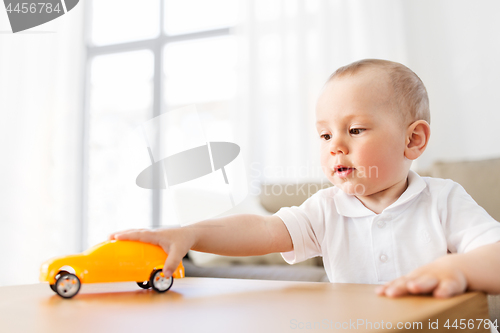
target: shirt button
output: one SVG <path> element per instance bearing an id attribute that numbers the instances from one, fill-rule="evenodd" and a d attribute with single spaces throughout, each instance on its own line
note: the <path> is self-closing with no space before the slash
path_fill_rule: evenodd
<path id="1" fill-rule="evenodd" d="M 379 228 L 384 228 L 386 226 L 386 222 L 381 220 L 377 222 L 378 229 Z"/>
<path id="2" fill-rule="evenodd" d="M 388 256 L 384 254 L 381 254 L 379 258 L 381 262 L 386 262 L 388 260 Z"/>

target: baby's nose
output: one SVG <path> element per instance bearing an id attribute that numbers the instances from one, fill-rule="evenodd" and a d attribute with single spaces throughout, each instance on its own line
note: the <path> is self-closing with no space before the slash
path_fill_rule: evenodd
<path id="1" fill-rule="evenodd" d="M 349 153 L 347 146 L 342 144 L 333 144 L 333 142 L 330 150 L 330 154 L 333 156 L 340 153 L 345 155 Z"/>

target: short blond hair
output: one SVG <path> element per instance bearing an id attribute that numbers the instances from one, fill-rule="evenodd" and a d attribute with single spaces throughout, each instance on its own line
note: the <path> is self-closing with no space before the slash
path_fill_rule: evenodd
<path id="1" fill-rule="evenodd" d="M 411 70 L 407 67 L 399 63 L 386 60 L 376 59 L 363 59 L 339 68 L 330 76 L 327 82 L 337 78 L 353 75 L 364 69 L 371 68 L 378 68 L 387 72 L 389 76 L 395 98 L 395 106 L 409 111 L 402 115 L 404 120 L 409 124 L 417 120 L 426 120 L 430 125 L 430 114 L 428 94 L 424 85 L 420 78 Z"/>

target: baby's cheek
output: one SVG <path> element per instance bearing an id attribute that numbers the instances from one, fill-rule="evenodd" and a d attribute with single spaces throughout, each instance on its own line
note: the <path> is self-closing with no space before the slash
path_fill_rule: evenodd
<path id="1" fill-rule="evenodd" d="M 376 158 L 372 158 L 372 152 L 361 153 L 362 156 L 358 161 L 357 169 L 358 173 L 358 177 L 365 178 L 373 178 L 370 176 L 376 175 L 379 168 L 380 167 L 380 163 Z"/>
<path id="2" fill-rule="evenodd" d="M 327 177 L 331 171 L 331 167 L 329 164 L 329 160 L 330 162 L 329 156 L 325 156 L 323 153 L 321 156 L 320 162 L 323 174 L 324 173 Z"/>
<path id="3" fill-rule="evenodd" d="M 362 152 L 362 158 L 363 162 L 364 170 L 368 178 L 378 178 L 387 171 L 389 171 L 394 162 L 391 154 L 383 154 L 380 150 L 374 149 L 369 149 Z"/>

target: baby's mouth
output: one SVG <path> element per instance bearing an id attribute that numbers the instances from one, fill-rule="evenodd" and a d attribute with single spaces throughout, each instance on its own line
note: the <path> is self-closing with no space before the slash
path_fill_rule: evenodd
<path id="1" fill-rule="evenodd" d="M 348 170 L 352 170 L 356 169 L 352 167 L 340 166 L 336 166 L 334 169 L 335 172 L 343 172 Z"/>
<path id="2" fill-rule="evenodd" d="M 343 166 L 337 166 L 334 171 L 336 175 L 343 178 L 347 176 L 352 173 L 355 169 L 355 168 Z"/>

